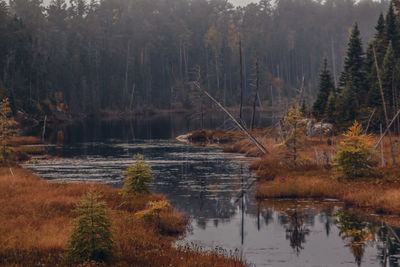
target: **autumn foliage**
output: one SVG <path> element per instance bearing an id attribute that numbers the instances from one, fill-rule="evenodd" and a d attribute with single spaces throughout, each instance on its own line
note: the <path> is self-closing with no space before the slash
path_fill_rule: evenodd
<path id="1" fill-rule="evenodd" d="M 363 177 L 371 175 L 373 173 L 373 169 L 371 163 L 371 158 L 373 154 L 371 136 L 362 133 L 363 130 L 360 124 L 356 120 L 353 124 L 345 134 L 345 139 L 341 142 L 336 158 L 337 163 L 336 166 L 338 170 L 342 173 L 345 178 L 352 179 L 359 177 Z"/>

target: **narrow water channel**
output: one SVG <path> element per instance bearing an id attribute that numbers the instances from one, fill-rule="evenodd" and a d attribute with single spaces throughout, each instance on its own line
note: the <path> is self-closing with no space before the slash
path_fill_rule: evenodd
<path id="1" fill-rule="evenodd" d="M 176 245 L 199 247 L 208 250 L 212 249 L 241 257 L 251 266 L 398 266 L 400 255 L 399 245 L 394 234 L 376 220 L 361 216 L 356 212 L 343 209 L 341 203 L 333 201 L 310 202 L 306 201 L 273 200 L 258 202 L 254 199 L 255 178 L 248 169 L 249 159 L 237 154 L 225 153 L 216 148 L 207 148 L 195 147 L 176 141 L 172 135 L 159 136 L 153 133 L 148 139 L 144 133 L 140 139 L 134 138 L 125 132 L 127 126 L 115 123 L 98 126 L 103 130 L 103 135 L 82 134 L 82 127 L 74 126 L 66 130 L 73 138 L 68 140 L 63 148 L 49 147 L 49 152 L 63 157 L 47 160 L 35 160 L 25 166 L 47 179 L 64 182 L 98 182 L 118 187 L 123 183 L 121 172 L 133 162 L 133 157 L 138 153 L 143 154 L 151 166 L 155 178 L 152 188 L 154 192 L 166 195 L 169 201 L 180 211 L 190 217 L 190 225 L 186 236 Z M 173 132 L 179 134 L 181 129 Z"/>

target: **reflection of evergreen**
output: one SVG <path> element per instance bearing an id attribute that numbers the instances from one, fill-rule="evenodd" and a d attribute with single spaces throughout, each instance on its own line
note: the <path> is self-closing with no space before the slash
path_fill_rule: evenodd
<path id="1" fill-rule="evenodd" d="M 366 221 L 354 213 L 347 211 L 340 211 L 336 213 L 337 219 L 335 223 L 340 231 L 339 235 L 345 240 L 353 255 L 358 266 L 361 266 L 362 258 L 364 254 L 365 247 L 369 241 L 373 241 L 376 233 L 378 229 L 375 225 Z"/>
<path id="2" fill-rule="evenodd" d="M 305 221 L 309 219 L 303 211 L 297 209 L 293 210 L 289 210 L 286 212 L 288 223 L 286 230 L 286 237 L 290 242 L 290 246 L 295 250 L 298 255 L 303 248 L 303 243 L 307 242 L 306 241 L 306 237 L 310 232 L 305 225 Z M 315 216 L 310 216 L 313 217 Z"/>

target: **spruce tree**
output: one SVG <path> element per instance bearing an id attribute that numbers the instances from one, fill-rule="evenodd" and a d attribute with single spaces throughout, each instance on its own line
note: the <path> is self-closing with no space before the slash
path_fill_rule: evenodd
<path id="1" fill-rule="evenodd" d="M 394 51 L 392 45 L 392 43 L 390 42 L 387 49 L 385 57 L 383 61 L 381 73 L 382 81 L 382 85 L 384 92 L 385 98 L 385 102 L 388 102 L 387 103 L 388 110 L 389 112 L 396 102 L 394 98 L 396 97 L 394 90 L 393 92 L 395 85 L 396 59 L 394 55 Z"/>
<path id="2" fill-rule="evenodd" d="M 129 168 L 124 171 L 125 183 L 122 190 L 122 194 L 126 196 L 137 194 L 146 194 L 150 192 L 148 185 L 154 178 L 151 174 L 151 169 L 149 165 L 145 161 L 142 155 L 138 154 L 136 157 L 136 162 L 132 164 Z"/>
<path id="3" fill-rule="evenodd" d="M 356 118 L 359 105 L 357 98 L 357 95 L 355 94 L 354 87 L 352 84 L 347 84 L 342 93 L 342 100 L 340 110 L 341 108 L 341 116 L 340 114 L 341 126 L 343 126 L 348 127 Z"/>
<path id="4" fill-rule="evenodd" d="M 317 98 L 313 105 L 312 112 L 315 117 L 321 117 L 325 114 L 326 106 L 330 92 L 334 90 L 334 85 L 332 77 L 328 68 L 328 62 L 326 56 L 323 61 L 323 67 L 321 71 L 319 76 L 319 80 L 318 93 Z"/>
<path id="5" fill-rule="evenodd" d="M 368 98 L 367 102 L 368 106 L 374 108 L 381 109 L 382 104 L 379 86 L 376 70 L 375 59 L 373 49 L 375 49 L 376 58 L 377 60 L 378 66 L 382 66 L 382 63 L 386 53 L 387 47 L 387 41 L 385 21 L 383 14 L 381 13 L 378 19 L 376 27 L 375 26 L 376 32 L 374 38 L 374 40 L 370 43 L 367 51 L 366 64 L 368 75 L 367 79 L 369 85 Z M 378 112 L 380 114 L 379 109 Z"/>
<path id="6" fill-rule="evenodd" d="M 344 70 L 341 75 L 340 80 L 340 84 L 341 88 L 346 88 L 352 91 L 351 94 L 357 96 L 357 103 L 362 104 L 366 102 L 367 89 L 365 83 L 366 79 L 364 61 L 364 55 L 362 47 L 362 43 L 357 23 L 354 24 L 349 40 L 347 52 L 344 64 Z M 358 106 L 355 107 L 357 110 Z"/>
<path id="7" fill-rule="evenodd" d="M 100 262 L 109 260 L 112 254 L 113 245 L 110 220 L 105 209 L 105 202 L 99 202 L 100 195 L 94 191 L 90 190 L 83 198 L 82 202 L 76 207 L 75 212 L 80 216 L 74 220 L 73 232 L 67 246 L 67 259 L 72 264 L 94 261 Z"/>
<path id="8" fill-rule="evenodd" d="M 393 3 L 391 1 L 389 7 L 386 17 L 385 30 L 386 34 L 386 38 L 387 44 L 392 41 L 392 45 L 395 52 L 396 57 L 400 57 L 399 52 L 400 54 L 399 47 L 400 44 L 399 39 L 399 27 L 395 12 L 394 11 Z"/>
<path id="9" fill-rule="evenodd" d="M 332 123 L 336 122 L 335 118 L 336 106 L 335 108 L 336 102 L 336 97 L 333 91 L 331 91 L 329 95 L 326 107 L 325 115 L 326 119 L 327 122 Z"/>
<path id="10" fill-rule="evenodd" d="M 374 38 L 373 43 L 375 50 L 378 63 L 379 67 L 381 65 L 386 52 L 388 42 L 386 32 L 385 20 L 383 14 L 381 13 L 378 19 L 377 24 L 375 27 L 376 31 Z"/>

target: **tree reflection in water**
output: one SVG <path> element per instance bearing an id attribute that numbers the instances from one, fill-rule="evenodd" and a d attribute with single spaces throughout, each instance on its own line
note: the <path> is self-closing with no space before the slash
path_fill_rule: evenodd
<path id="1" fill-rule="evenodd" d="M 293 210 L 287 210 L 285 213 L 289 223 L 285 226 L 286 230 L 286 239 L 290 241 L 290 246 L 295 250 L 297 255 L 299 255 L 300 251 L 304 248 L 303 245 L 306 241 L 306 236 L 309 235 L 310 231 L 305 225 L 306 213 L 298 208 Z"/>
<path id="2" fill-rule="evenodd" d="M 353 255 L 358 266 L 360 266 L 365 249 L 366 245 L 375 241 L 376 239 L 375 237 L 379 230 L 379 226 L 375 224 L 369 222 L 362 219 L 354 213 L 347 211 L 340 210 L 335 214 L 337 218 L 335 222 L 336 225 L 340 231 L 339 235 L 340 235 L 350 249 Z"/>

